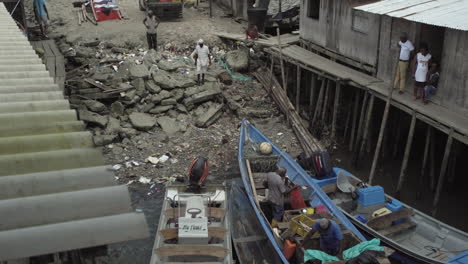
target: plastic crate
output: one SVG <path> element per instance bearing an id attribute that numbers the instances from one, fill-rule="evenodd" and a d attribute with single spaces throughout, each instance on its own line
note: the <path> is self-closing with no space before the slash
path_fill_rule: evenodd
<path id="1" fill-rule="evenodd" d="M 368 221 L 369 220 L 365 217 L 361 215 L 357 215 L 355 218 L 361 222 L 363 223 L 367 223 Z"/>
<path id="2" fill-rule="evenodd" d="M 402 202 L 400 202 L 396 200 L 392 200 L 392 201 L 386 204 L 386 208 L 387 208 L 393 212 L 395 212 L 401 210 L 403 207 L 401 203 Z"/>
<path id="3" fill-rule="evenodd" d="M 320 214 L 328 213 L 328 212 L 327 208 L 323 205 L 319 205 L 315 207 L 315 213 Z"/>
<path id="4" fill-rule="evenodd" d="M 313 228 L 311 228 L 315 223 L 317 221 L 310 218 L 305 215 L 300 215 L 292 218 L 290 222 L 290 226 L 289 228 L 294 232 L 302 237 L 305 237 L 310 230 Z"/>
<path id="5" fill-rule="evenodd" d="M 365 206 L 369 206 L 377 204 L 384 203 L 385 201 L 385 196 L 384 189 L 380 186 L 373 186 L 371 187 L 363 188 L 357 190 L 358 196 L 359 196 L 357 202 L 362 205 Z"/>

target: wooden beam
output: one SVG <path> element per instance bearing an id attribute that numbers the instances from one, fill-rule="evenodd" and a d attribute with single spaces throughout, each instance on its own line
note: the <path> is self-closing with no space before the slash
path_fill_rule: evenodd
<path id="1" fill-rule="evenodd" d="M 433 191 L 435 190 L 435 136 L 433 131 L 431 134 L 430 154 L 430 168 L 429 172 L 430 184 L 430 190 Z"/>
<path id="2" fill-rule="evenodd" d="M 337 81 L 335 91 L 334 105 L 332 123 L 332 131 L 331 136 L 334 140 L 336 136 L 336 125 L 338 112 L 340 96 L 341 88 L 341 83 Z"/>
<path id="3" fill-rule="evenodd" d="M 448 136 L 444 154 L 441 167 L 440 174 L 438 181 L 436 192 L 433 203 L 433 209 L 432 214 L 434 217 L 437 212 L 437 206 L 439 201 L 440 195 L 444 182 L 447 169 L 448 160 L 450 155 L 451 148 L 453 140 L 453 128 L 451 128 L 451 130 Z"/>
<path id="4" fill-rule="evenodd" d="M 370 98 L 369 105 L 367 111 L 366 119 L 364 127 L 363 136 L 361 141 L 361 145 L 359 151 L 356 156 L 356 159 L 355 164 L 357 167 L 360 162 L 362 154 L 363 156 L 365 146 L 367 142 L 367 138 L 369 133 L 369 126 L 371 121 L 374 103 L 375 97 L 372 93 Z"/>
<path id="5" fill-rule="evenodd" d="M 309 107 L 309 118 L 311 121 L 313 114 L 313 108 L 314 104 L 315 90 L 317 79 L 317 75 L 312 72 L 310 72 L 311 76 L 311 85 L 310 90 Z"/>
<path id="6" fill-rule="evenodd" d="M 205 207 L 205 210 L 209 217 L 219 218 L 223 218 L 225 216 L 226 212 L 224 208 L 209 207 Z M 179 208 L 175 207 L 177 208 L 170 208 L 165 210 L 164 213 L 167 218 L 178 218 L 179 216 L 179 211 L 183 213 L 185 215 L 186 208 L 184 207 Z"/>
<path id="7" fill-rule="evenodd" d="M 315 125 L 317 118 L 318 117 L 321 110 L 322 101 L 323 99 L 326 82 L 326 79 L 323 78 L 322 81 L 319 93 L 317 100 L 317 103 L 316 103 L 314 115 L 311 124 L 311 128 L 313 129 Z"/>
<path id="8" fill-rule="evenodd" d="M 295 102 L 296 110 L 297 111 L 300 113 L 300 108 L 299 110 L 300 104 L 300 99 L 301 81 L 301 70 L 300 66 L 297 66 L 296 77 L 296 98 Z"/>
<path id="9" fill-rule="evenodd" d="M 287 88 L 285 76 L 284 69 L 283 59 L 281 43 L 280 36 L 280 31 L 279 27 L 277 27 L 278 45 L 279 52 L 280 56 L 281 72 L 282 76 L 283 88 L 285 91 Z"/>
<path id="10" fill-rule="evenodd" d="M 220 258 L 225 258 L 228 252 L 226 248 L 220 246 L 200 245 L 165 245 L 155 250 L 156 252 L 161 258 L 177 256 L 210 256 Z"/>
<path id="11" fill-rule="evenodd" d="M 208 227 L 208 235 L 209 237 L 213 237 L 221 239 L 224 239 L 227 229 L 223 227 Z M 165 240 L 178 238 L 178 229 L 176 228 L 166 228 L 168 229 L 163 229 L 159 231 L 163 236 Z"/>
<path id="12" fill-rule="evenodd" d="M 345 124 L 345 127 L 343 135 L 343 141 L 346 141 L 346 137 L 348 133 L 351 121 L 352 111 L 353 113 L 352 108 L 353 108 L 351 102 L 348 106 L 349 108 L 347 112 L 347 116 Z"/>
<path id="13" fill-rule="evenodd" d="M 247 169 L 250 182 L 252 190 L 254 196 L 254 200 L 256 203 L 259 210 L 261 211 L 261 208 L 259 203 L 254 181 L 252 172 L 249 160 L 247 158 L 245 161 Z"/>
<path id="14" fill-rule="evenodd" d="M 357 118 L 359 103 L 359 90 L 356 90 L 355 94 L 354 107 L 352 124 L 351 135 L 349 146 L 349 151 L 352 151 L 356 134 Z"/>
<path id="15" fill-rule="evenodd" d="M 407 166 L 409 157 L 411 151 L 412 143 L 414 136 L 414 132 L 416 121 L 416 112 L 413 112 L 412 118 L 408 135 L 405 151 L 403 158 L 403 161 L 401 169 L 398 183 L 396 191 L 398 195 L 399 195 L 405 179 Z"/>
<path id="16" fill-rule="evenodd" d="M 419 187 L 417 191 L 417 199 L 420 199 L 421 197 L 422 192 L 421 191 L 424 184 L 425 172 L 426 172 L 429 149 L 431 142 L 432 127 L 431 126 L 427 126 L 427 131 L 425 143 L 423 158 L 422 163 L 421 171 L 421 175 L 419 181 Z"/>
<path id="17" fill-rule="evenodd" d="M 361 109 L 357 132 L 355 142 L 353 148 L 354 149 L 356 149 L 360 141 L 361 137 L 362 129 L 365 117 L 365 112 L 368 96 L 369 94 L 367 90 L 366 90 L 363 96 L 364 96 Z"/>
<path id="18" fill-rule="evenodd" d="M 325 124 L 325 117 L 327 110 L 329 94 L 331 89 L 331 80 L 327 80 L 327 83 L 325 93 L 325 97 L 323 102 L 322 111 L 322 123 Z"/>
<path id="19" fill-rule="evenodd" d="M 380 154 L 380 149 L 381 149 L 384 132 L 386 128 L 386 125 L 391 104 L 391 101 L 394 89 L 390 89 L 389 94 L 387 98 L 385 107 L 383 115 L 380 129 L 376 147 L 370 172 L 368 183 L 371 185 L 374 177 L 376 168 Z"/>

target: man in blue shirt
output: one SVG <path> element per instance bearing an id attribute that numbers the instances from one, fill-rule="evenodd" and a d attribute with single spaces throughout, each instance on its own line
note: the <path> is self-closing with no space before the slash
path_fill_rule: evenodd
<path id="1" fill-rule="evenodd" d="M 334 221 L 330 219 L 323 218 L 318 221 L 312 226 L 312 230 L 308 233 L 304 241 L 318 231 L 320 234 L 320 246 L 322 251 L 330 255 L 336 256 L 340 250 L 340 243 L 343 238 L 342 232 L 338 224 Z"/>
<path id="2" fill-rule="evenodd" d="M 33 2 L 35 17 L 36 15 L 36 20 L 40 27 L 43 37 L 47 38 L 47 30 L 49 17 L 47 9 L 45 0 L 34 0 Z"/>

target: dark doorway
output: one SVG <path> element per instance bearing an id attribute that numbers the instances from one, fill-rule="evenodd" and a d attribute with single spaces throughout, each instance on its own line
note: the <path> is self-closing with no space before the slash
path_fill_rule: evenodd
<path id="1" fill-rule="evenodd" d="M 445 28 L 441 27 L 423 24 L 421 24 L 420 39 L 420 43 L 423 42 L 427 43 L 429 47 L 429 51 L 432 55 L 432 58 L 439 62 L 440 63 L 442 59 L 443 45 L 444 40 Z"/>

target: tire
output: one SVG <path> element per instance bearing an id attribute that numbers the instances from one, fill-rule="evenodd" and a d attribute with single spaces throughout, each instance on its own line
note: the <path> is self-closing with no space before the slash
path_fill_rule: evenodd
<path id="1" fill-rule="evenodd" d="M 146 0 L 139 0 L 139 8 L 141 11 L 145 11 L 146 10 L 145 1 Z"/>

